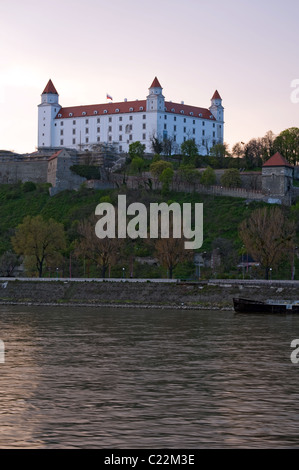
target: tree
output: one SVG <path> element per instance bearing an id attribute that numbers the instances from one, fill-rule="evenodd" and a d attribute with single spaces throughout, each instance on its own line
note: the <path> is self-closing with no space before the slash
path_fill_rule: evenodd
<path id="1" fill-rule="evenodd" d="M 188 163 L 194 163 L 196 158 L 198 155 L 198 148 L 194 140 L 192 139 L 188 139 L 190 140 L 187 140 L 181 144 L 181 151 L 183 155 L 183 161 L 185 164 Z"/>
<path id="2" fill-rule="evenodd" d="M 232 148 L 232 154 L 234 158 L 243 158 L 244 156 L 244 143 L 242 142 L 237 142 Z"/>
<path id="3" fill-rule="evenodd" d="M 14 271 L 16 267 L 20 265 L 20 258 L 14 253 L 10 251 L 6 251 L 0 258 L 0 275 L 6 277 L 14 276 L 13 275 Z"/>
<path id="4" fill-rule="evenodd" d="M 273 148 L 274 152 L 278 152 L 288 161 L 295 166 L 299 160 L 299 128 L 294 127 L 285 130 L 279 134 L 274 141 Z"/>
<path id="5" fill-rule="evenodd" d="M 65 234 L 63 224 L 57 222 L 53 219 L 45 220 L 39 215 L 34 217 L 30 216 L 26 216 L 21 224 L 17 227 L 15 235 L 12 238 L 12 244 L 16 254 L 33 258 L 39 277 L 42 277 L 43 269 L 46 262 L 51 260 L 63 251 L 66 247 Z"/>
<path id="6" fill-rule="evenodd" d="M 160 264 L 168 270 L 168 275 L 171 280 L 173 276 L 173 271 L 177 265 L 181 262 L 185 261 L 190 255 L 184 248 L 184 242 L 183 238 L 159 238 L 155 244 L 155 254 Z"/>
<path id="7" fill-rule="evenodd" d="M 107 237 L 103 239 L 98 238 L 95 233 L 95 226 L 98 219 L 93 215 L 88 218 L 80 222 L 79 222 L 77 231 L 80 237 L 80 240 L 75 249 L 75 256 L 79 257 L 83 256 L 90 260 L 95 262 L 101 269 L 102 278 L 106 277 L 107 270 L 112 264 L 116 262 L 121 246 L 121 241 L 117 238 L 109 238 Z"/>
<path id="8" fill-rule="evenodd" d="M 274 268 L 278 266 L 287 253 L 294 250 L 295 226 L 294 222 L 286 218 L 282 210 L 278 207 L 266 207 L 254 210 L 250 217 L 242 222 L 239 227 L 239 234 L 247 250 L 254 258 L 265 270 L 265 278 L 268 279 L 270 268 Z"/>
<path id="9" fill-rule="evenodd" d="M 131 162 L 131 168 L 135 174 L 137 171 L 140 175 L 145 166 L 145 162 L 143 158 L 137 156 L 133 158 Z"/>
<path id="10" fill-rule="evenodd" d="M 249 170 L 254 168 L 255 167 L 260 167 L 262 164 L 263 146 L 260 138 L 256 139 L 251 139 L 245 146 L 244 151 L 244 155 L 246 167 Z"/>
<path id="11" fill-rule="evenodd" d="M 137 142 L 134 142 L 129 145 L 129 149 L 128 153 L 131 160 L 132 160 L 137 157 L 143 159 L 144 157 L 145 148 L 146 148 L 144 144 L 140 144 L 142 143 L 139 141 L 135 141 Z"/>
<path id="12" fill-rule="evenodd" d="M 201 184 L 206 185 L 208 186 L 213 185 L 216 183 L 216 175 L 214 169 L 209 166 L 203 171 L 202 175 L 201 173 L 201 178 L 200 180 Z"/>
<path id="13" fill-rule="evenodd" d="M 231 168 L 226 170 L 225 170 L 222 176 L 221 177 L 221 183 L 224 187 L 233 188 L 240 187 L 241 185 L 241 178 L 238 169 Z"/>
<path id="14" fill-rule="evenodd" d="M 162 153 L 163 149 L 163 142 L 159 140 L 156 136 L 152 136 L 151 143 L 152 150 L 153 150 L 155 154 L 160 155 Z"/>
<path id="15" fill-rule="evenodd" d="M 196 183 L 199 183 L 200 179 L 200 174 L 198 170 L 194 168 L 195 167 L 191 164 L 180 165 L 178 172 L 178 174 L 180 178 L 183 182 L 188 184 L 194 187 L 195 188 Z"/>
<path id="16" fill-rule="evenodd" d="M 219 143 L 214 145 L 213 146 L 210 150 L 210 156 L 218 158 L 220 161 L 221 166 L 225 165 L 224 164 L 224 160 L 226 156 L 229 156 L 228 148 L 228 144 L 224 143 L 224 144 Z"/>
<path id="17" fill-rule="evenodd" d="M 162 194 L 166 194 L 168 193 L 170 189 L 170 185 L 173 179 L 174 173 L 173 169 L 169 167 L 163 170 L 159 178 L 159 179 L 162 183 Z"/>
<path id="18" fill-rule="evenodd" d="M 171 162 L 168 162 L 164 160 L 160 160 L 153 162 L 150 166 L 150 170 L 153 175 L 154 176 L 159 178 L 163 171 L 167 168 L 173 168 L 173 166 Z"/>

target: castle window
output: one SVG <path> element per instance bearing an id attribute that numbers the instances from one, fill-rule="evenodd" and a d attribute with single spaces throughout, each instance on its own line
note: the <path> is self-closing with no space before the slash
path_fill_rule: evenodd
<path id="1" fill-rule="evenodd" d="M 143 111 L 143 107 L 140 107 L 139 110 L 142 111 Z"/>
<path id="2" fill-rule="evenodd" d="M 193 112 L 190 112 L 190 115 L 193 116 Z"/>
<path id="3" fill-rule="evenodd" d="M 184 114 L 184 111 L 182 110 L 179 112 L 182 114 Z"/>
<path id="4" fill-rule="evenodd" d="M 94 112 L 94 115 L 97 115 L 98 113 L 98 111 L 96 109 Z"/>
<path id="5" fill-rule="evenodd" d="M 130 140 L 132 140 L 132 136 L 133 138 L 132 134 L 130 134 L 129 139 Z"/>
<path id="6" fill-rule="evenodd" d="M 88 134 L 89 132 L 89 128 L 85 128 L 85 133 Z"/>
<path id="7" fill-rule="evenodd" d="M 62 115 L 60 114 L 58 114 L 58 117 L 62 117 Z"/>
<path id="8" fill-rule="evenodd" d="M 143 134 L 143 140 L 146 140 L 146 134 Z"/>
<path id="9" fill-rule="evenodd" d="M 119 141 L 122 141 L 122 135 L 119 135 Z"/>
<path id="10" fill-rule="evenodd" d="M 97 140 L 97 142 L 100 142 L 100 137 L 98 135 Z"/>
<path id="11" fill-rule="evenodd" d="M 205 143 L 205 140 L 203 138 L 202 140 L 202 144 L 204 147 Z"/>
<path id="12" fill-rule="evenodd" d="M 174 135 L 173 138 L 174 142 L 176 142 L 176 135 Z"/>
<path id="13" fill-rule="evenodd" d="M 128 133 L 130 132 L 130 126 L 128 123 L 125 128 L 125 132 Z"/>
<path id="14" fill-rule="evenodd" d="M 184 133 L 186 133 L 186 127 L 184 127 Z"/>
<path id="15" fill-rule="evenodd" d="M 215 130 L 213 133 L 213 137 L 215 137 Z"/>
<path id="16" fill-rule="evenodd" d="M 64 142 L 62 138 L 60 141 L 60 145 L 63 145 Z"/>
<path id="17" fill-rule="evenodd" d="M 210 119 L 213 119 L 215 117 L 212 115 L 210 115 Z"/>
<path id="18" fill-rule="evenodd" d="M 116 110 L 115 108 L 115 112 L 118 113 L 119 111 L 118 107 Z"/>
<path id="19" fill-rule="evenodd" d="M 106 109 L 102 112 L 105 114 L 107 114 L 108 111 Z"/>
<path id="20" fill-rule="evenodd" d="M 146 129 L 146 124 L 144 122 L 143 127 L 143 129 Z"/>
<path id="21" fill-rule="evenodd" d="M 100 133 L 100 127 L 97 127 L 97 133 Z"/>
<path id="22" fill-rule="evenodd" d="M 176 125 L 174 125 L 174 133 L 177 129 L 176 128 Z"/>
<path id="23" fill-rule="evenodd" d="M 84 111 L 83 110 L 82 115 L 86 115 L 86 112 Z"/>
<path id="24" fill-rule="evenodd" d="M 111 123 L 112 122 L 112 118 L 110 116 L 109 118 L 109 122 Z"/>
<path id="25" fill-rule="evenodd" d="M 164 124 L 164 130 L 167 130 L 167 124 Z"/>
<path id="26" fill-rule="evenodd" d="M 195 128 L 193 128 L 193 134 L 195 134 Z"/>
<path id="27" fill-rule="evenodd" d="M 174 118 L 174 121 L 176 121 L 176 115 Z"/>
<path id="28" fill-rule="evenodd" d="M 202 117 L 202 113 L 199 113 L 199 117 Z"/>
<path id="29" fill-rule="evenodd" d="M 133 116 L 131 116 L 130 115 L 129 120 L 133 120 Z"/>
<path id="30" fill-rule="evenodd" d="M 64 124 L 64 122 L 62 120 L 60 124 L 62 127 Z"/>
<path id="31" fill-rule="evenodd" d="M 69 113 L 69 117 L 72 117 L 73 115 L 73 113 Z"/>
<path id="32" fill-rule="evenodd" d="M 205 136 L 205 130 L 202 130 L 202 135 Z"/>
<path id="33" fill-rule="evenodd" d="M 167 115 L 164 115 L 164 119 L 167 120 Z"/>
<path id="34" fill-rule="evenodd" d="M 109 126 L 108 131 L 108 132 L 112 132 L 112 126 Z"/>
<path id="35" fill-rule="evenodd" d="M 122 131 L 122 125 L 119 126 L 119 131 Z"/>
<path id="36" fill-rule="evenodd" d="M 184 123 L 186 123 L 186 118 L 184 118 Z"/>
<path id="37" fill-rule="evenodd" d="M 213 123 L 213 128 L 215 128 L 215 123 Z"/>
<path id="38" fill-rule="evenodd" d="M 195 125 L 195 120 L 193 120 L 193 125 Z"/>
<path id="39" fill-rule="evenodd" d="M 110 143 L 112 140 L 112 136 L 109 136 L 109 139 L 108 139 Z"/>
<path id="40" fill-rule="evenodd" d="M 89 122 L 89 120 L 87 118 L 85 121 L 85 124 L 88 124 Z"/>
<path id="41" fill-rule="evenodd" d="M 72 140 L 73 145 L 74 144 L 76 144 L 76 139 L 74 137 Z"/>
<path id="42" fill-rule="evenodd" d="M 129 107 L 129 111 L 132 112 L 133 110 L 132 106 L 130 109 Z"/>
<path id="43" fill-rule="evenodd" d="M 97 123 L 100 123 L 100 118 L 97 118 Z"/>
<path id="44" fill-rule="evenodd" d="M 146 115 L 143 115 L 143 119 L 146 119 Z"/>
<path id="45" fill-rule="evenodd" d="M 203 120 L 202 125 L 205 126 L 205 121 L 204 122 Z"/>
<path id="46" fill-rule="evenodd" d="M 119 121 L 122 121 L 122 117 L 119 117 Z"/>
<path id="47" fill-rule="evenodd" d="M 73 129 L 72 132 L 74 136 L 76 133 L 76 129 Z"/>
<path id="48" fill-rule="evenodd" d="M 76 120 L 73 120 L 73 125 L 76 125 Z"/>
<path id="49" fill-rule="evenodd" d="M 86 136 L 85 143 L 88 143 L 89 142 L 89 138 L 87 137 Z"/>
<path id="50" fill-rule="evenodd" d="M 63 130 L 61 130 L 60 133 L 61 136 L 63 136 Z"/>

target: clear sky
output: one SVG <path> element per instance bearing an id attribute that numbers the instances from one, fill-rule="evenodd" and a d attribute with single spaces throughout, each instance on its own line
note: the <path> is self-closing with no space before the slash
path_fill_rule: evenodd
<path id="1" fill-rule="evenodd" d="M 225 110 L 225 140 L 230 146 L 239 141 L 246 142 L 254 137 L 261 137 L 269 130 L 278 133 L 287 128 L 299 126 L 299 105 L 291 102 L 291 82 L 299 77 L 299 4 L 298 0 L 153 0 L 149 1 L 129 0 L 0 0 L 0 149 L 28 152 L 34 151 L 37 144 L 37 106 L 40 102 L 40 96 L 50 77 L 58 91 L 60 104 L 66 106 L 106 102 L 106 93 L 110 94 L 114 101 L 145 99 L 152 81 L 157 76 L 163 88 L 165 99 L 208 108 L 213 94 L 216 88 L 222 97 Z"/>

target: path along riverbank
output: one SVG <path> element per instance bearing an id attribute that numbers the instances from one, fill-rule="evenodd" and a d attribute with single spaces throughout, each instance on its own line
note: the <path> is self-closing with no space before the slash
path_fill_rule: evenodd
<path id="1" fill-rule="evenodd" d="M 65 279 L 0 278 L 0 305 L 32 305 L 49 306 L 54 305 L 91 307 L 93 306 L 143 308 L 210 310 L 233 310 L 233 297 L 239 297 L 260 300 L 270 299 L 279 300 L 299 300 L 299 281 L 224 280 L 214 280 L 198 282 L 188 282 L 168 280 L 112 279 L 108 280 L 98 279 Z"/>

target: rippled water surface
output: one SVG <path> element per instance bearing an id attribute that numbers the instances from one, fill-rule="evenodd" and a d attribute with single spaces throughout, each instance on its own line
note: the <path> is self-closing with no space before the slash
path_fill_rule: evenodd
<path id="1" fill-rule="evenodd" d="M 199 448 L 260 448 L 299 447 L 299 366 L 290 361 L 292 339 L 299 338 L 299 316 L 292 315 L 284 316 L 244 316 L 226 312 L 83 308 L 9 307 L 0 306 L 0 338 L 5 344 L 5 363 L 0 363 L 0 448 L 7 448 Z"/>

